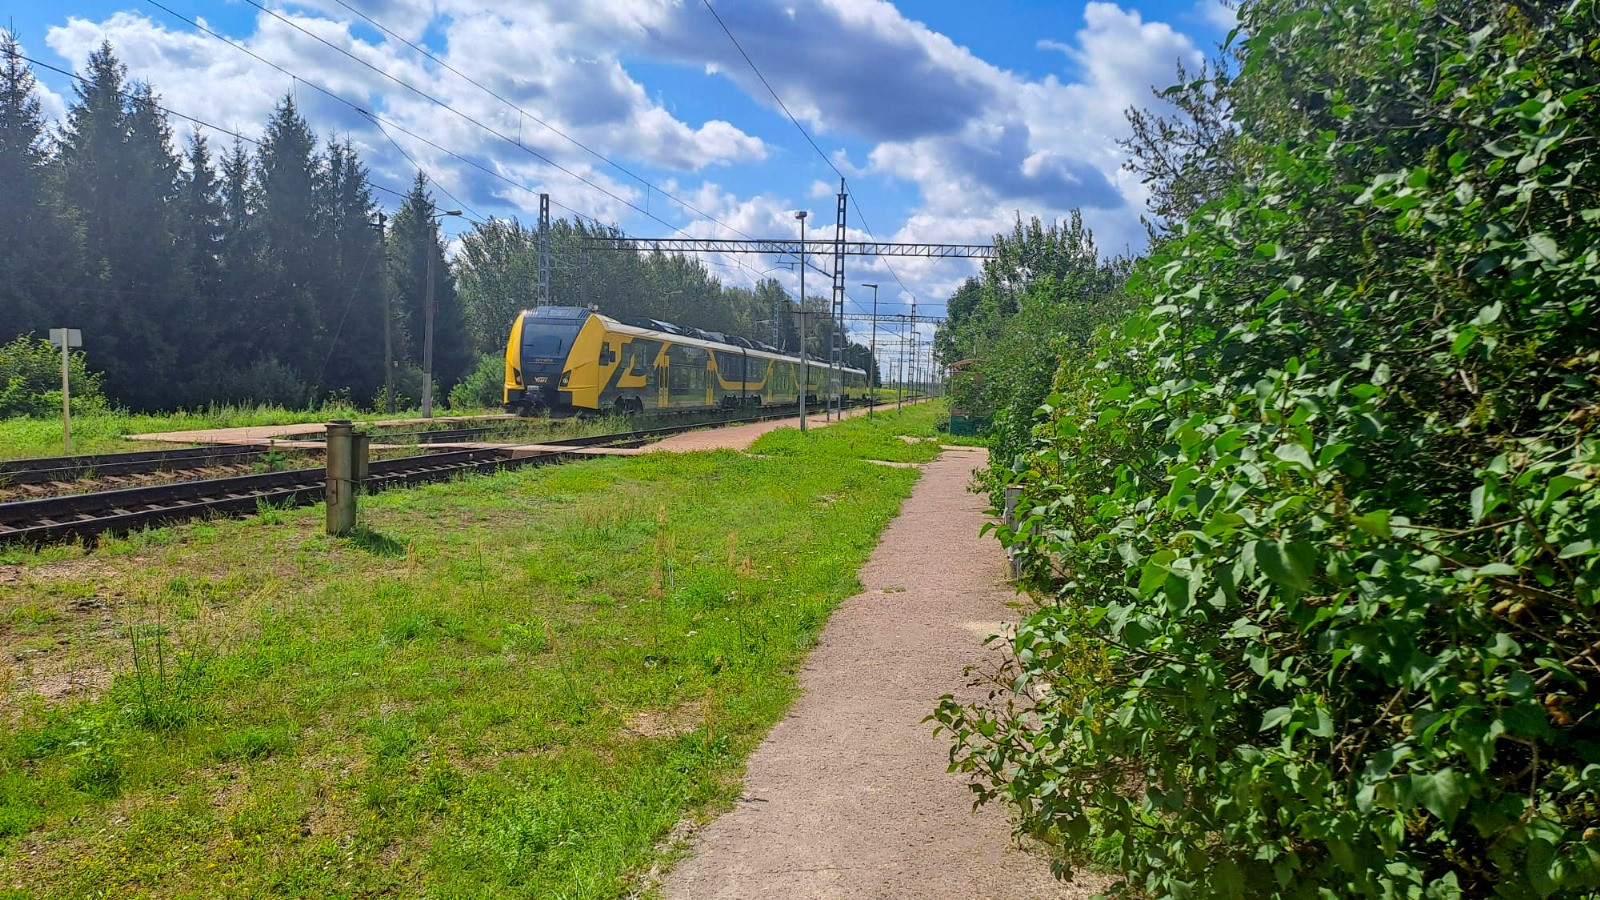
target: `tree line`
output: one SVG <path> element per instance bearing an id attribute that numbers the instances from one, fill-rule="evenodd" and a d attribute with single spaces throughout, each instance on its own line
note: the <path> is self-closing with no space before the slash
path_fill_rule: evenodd
<path id="1" fill-rule="evenodd" d="M 511 218 L 474 223 L 456 260 L 447 259 L 436 203 L 421 172 L 385 220 L 366 165 L 350 141 L 320 141 L 290 95 L 279 101 L 258 142 L 235 139 L 221 148 L 196 129 L 178 141 L 153 86 L 130 79 L 109 43 L 90 54 L 63 122 L 45 121 L 33 72 L 12 33 L 0 34 L 0 284 L 0 343 L 64 326 L 83 330 L 85 359 L 111 401 L 140 411 L 259 401 L 300 408 L 333 397 L 372 407 L 385 406 L 384 339 L 388 326 L 398 407 L 420 396 L 424 309 L 431 255 L 435 297 L 434 376 L 442 396 L 476 369 L 479 400 L 490 403 L 499 390 L 493 370 L 515 311 L 533 305 L 538 266 L 537 233 Z M 564 220 L 552 224 L 551 302 L 588 305 L 615 316 L 659 318 L 797 347 L 792 301 L 773 279 L 747 290 L 725 286 L 697 260 L 594 249 L 586 238 L 621 236 L 617 229 Z M 813 337 L 813 352 L 825 354 L 829 334 Z M 866 364 L 865 348 L 851 347 L 849 359 Z"/>

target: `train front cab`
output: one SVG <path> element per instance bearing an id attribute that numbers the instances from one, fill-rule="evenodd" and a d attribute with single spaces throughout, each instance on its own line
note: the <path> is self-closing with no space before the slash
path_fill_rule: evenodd
<path id="1" fill-rule="evenodd" d="M 548 306 L 522 311 L 513 323 L 507 346 L 504 402 L 508 411 L 526 413 L 536 409 L 544 409 L 555 415 L 569 414 L 574 410 L 573 381 L 576 374 L 568 361 L 577 357 L 582 333 L 589 329 L 593 315 L 587 310 L 574 307 Z"/>

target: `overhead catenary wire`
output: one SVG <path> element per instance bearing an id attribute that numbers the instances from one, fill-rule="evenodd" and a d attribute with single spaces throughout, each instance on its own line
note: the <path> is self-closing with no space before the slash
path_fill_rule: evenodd
<path id="1" fill-rule="evenodd" d="M 308 30 L 292 20 L 265 6 L 257 0 L 245 0 L 246 3 L 282 23 L 311 38 L 392 82 L 464 120 L 473 124 L 487 133 L 492 134 L 511 145 L 518 148 L 562 172 L 595 189 L 641 214 L 667 227 L 677 234 L 684 234 L 683 229 L 662 219 L 651 212 L 599 185 L 533 149 L 528 147 L 519 140 L 499 131 L 477 119 L 454 108 L 444 101 L 398 77 L 374 65 L 370 62 L 351 52 L 346 48 L 340 46 L 313 32 Z M 584 145 L 578 144 L 585 150 L 643 183 L 648 190 L 653 190 L 660 193 L 715 224 L 747 237 L 743 232 L 722 222 L 674 196 L 618 165 L 602 155 Z M 527 116 L 537 122 L 548 127 L 575 143 L 580 143 L 550 126 L 542 120 L 528 113 L 520 107 L 454 69 L 411 42 L 396 36 L 398 39 L 454 72 L 461 77 L 466 79 L 481 89 L 516 109 L 519 113 Z M 348 101 L 337 97 L 340 101 L 350 105 L 369 117 L 376 123 L 384 124 L 390 121 L 378 116 L 373 111 L 361 109 Z M 197 22 L 178 16 L 193 26 L 206 31 L 219 39 L 226 40 Z M 362 17 L 390 36 L 395 36 L 392 31 L 383 27 L 369 16 L 362 15 Z M 162 9 L 172 15 L 178 15 L 155 0 L 146 0 L 152 5 Z M 333 97 L 331 93 L 312 82 L 307 81 L 307 85 Z M 833 275 L 829 272 L 825 272 L 819 266 L 814 269 L 822 274 Z M 576 210 L 571 209 L 563 204 L 556 204 L 567 210 L 577 214 Z M 860 308 L 861 302 L 853 298 L 848 298 Z M 286 70 L 271 63 L 267 63 L 282 71 Z M 241 46 L 232 41 L 226 41 L 235 46 Z M 350 9 L 349 5 L 341 3 L 346 9 Z M 302 81 L 292 73 L 284 72 Z M 258 59 L 262 59 L 253 53 L 250 53 Z M 799 123 L 795 120 L 798 128 Z M 842 172 L 839 177 L 843 178 Z M 806 139 L 810 140 L 808 134 Z M 839 171 L 835 168 L 835 173 Z M 715 10 L 712 11 L 715 16 Z M 778 96 L 774 93 L 774 97 Z M 817 146 L 813 143 L 813 147 Z"/>
<path id="2" fill-rule="evenodd" d="M 707 9 L 781 109 L 821 159 L 840 179 L 842 184 L 848 185 L 848 180 L 844 174 L 819 146 L 796 116 L 792 113 L 752 58 L 717 12 L 709 0 L 701 0 Z M 908 288 L 886 259 L 883 264 L 904 292 L 912 296 L 915 304 L 915 294 Z M 862 221 L 862 227 L 873 240 L 877 241 L 857 199 L 856 210 Z"/>
<path id="3" fill-rule="evenodd" d="M 329 89 L 261 56 L 248 48 L 196 20 L 183 15 L 155 0 L 145 0 L 152 6 L 212 37 L 231 46 L 279 72 L 376 122 L 393 128 L 520 190 L 536 195 L 541 192 L 508 178 L 500 173 L 417 134 L 396 122 L 344 97 Z M 515 139 L 427 94 L 346 51 L 272 11 L 246 0 L 284 23 L 330 47 L 390 80 L 415 92 L 460 118 L 518 148 L 565 174 L 679 234 L 683 231 L 648 210 L 521 144 Z M 598 218 L 553 200 L 557 206 L 580 217 L 601 224 Z"/>
<path id="4" fill-rule="evenodd" d="M 423 47 L 388 28 L 371 15 L 342 0 L 335 0 L 338 5 L 362 19 L 387 36 L 402 43 L 406 46 L 529 119 L 613 168 L 696 215 L 736 234 L 749 237 L 745 232 L 720 220 L 670 192 L 551 124 L 505 96 L 463 72 Z"/>

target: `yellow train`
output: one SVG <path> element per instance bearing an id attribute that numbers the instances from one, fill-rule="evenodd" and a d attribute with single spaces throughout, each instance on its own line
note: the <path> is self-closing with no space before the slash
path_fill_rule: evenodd
<path id="1" fill-rule="evenodd" d="M 765 344 L 652 320 L 631 320 L 624 322 L 578 307 L 543 306 L 521 312 L 512 323 L 505 355 L 504 401 L 507 411 L 527 415 L 538 411 L 557 416 L 605 411 L 686 410 L 730 409 L 798 404 L 803 360 Z M 807 403 L 867 396 L 867 372 L 852 367 L 831 373 L 825 361 L 808 359 Z"/>

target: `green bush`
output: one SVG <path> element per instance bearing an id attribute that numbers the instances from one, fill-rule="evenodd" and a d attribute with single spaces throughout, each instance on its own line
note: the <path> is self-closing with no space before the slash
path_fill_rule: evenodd
<path id="1" fill-rule="evenodd" d="M 505 358 L 503 353 L 490 353 L 481 355 L 475 368 L 451 389 L 449 396 L 449 404 L 452 409 L 474 409 L 495 408 L 503 406 L 505 370 Z"/>
<path id="2" fill-rule="evenodd" d="M 20 336 L 0 346 L 0 417 L 58 415 L 61 408 L 61 353 L 46 340 Z M 84 353 L 69 354 L 69 372 L 73 412 L 86 412 L 104 407 L 100 375 L 88 371 Z"/>
<path id="3" fill-rule="evenodd" d="M 1069 868 L 1095 855 L 1149 896 L 1592 896 L 1600 887 L 1600 366 L 1600 110 L 1596 109 L 1597 5 L 1345 0 L 1316 4 L 1243 2 L 1240 73 L 1226 88 L 1240 134 L 1240 177 L 1141 268 L 1148 308 L 1100 340 L 1090 359 L 1066 358 L 1035 427 L 1016 528 L 1000 531 L 1047 602 L 1020 625 L 996 703 L 943 703 L 936 720 L 954 736 L 953 766 L 977 776 L 980 797 L 1013 799 L 1025 830 L 1057 843 Z"/>

